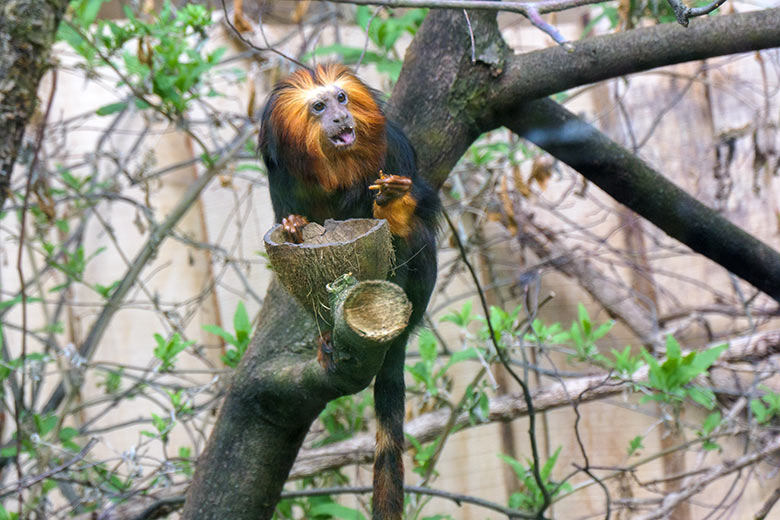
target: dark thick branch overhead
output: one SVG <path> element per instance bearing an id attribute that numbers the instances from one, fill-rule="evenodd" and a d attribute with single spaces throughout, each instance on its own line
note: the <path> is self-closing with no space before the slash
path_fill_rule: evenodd
<path id="1" fill-rule="evenodd" d="M 668 65 L 776 47 L 780 46 L 780 8 L 747 13 L 695 19 L 687 29 L 677 24 L 664 24 L 586 39 L 573 44 L 574 50 L 570 52 L 559 46 L 551 47 L 508 58 L 505 72 L 486 101 L 491 107 L 491 113 L 500 114 L 508 107 L 516 105 L 519 100 L 528 100 L 547 96 L 575 87 Z"/>
<path id="2" fill-rule="evenodd" d="M 552 100 L 545 99 L 519 105 L 505 116 L 504 123 L 509 129 L 522 136 L 575 169 L 614 198 L 651 222 L 672 237 L 719 264 L 780 302 L 780 254 L 683 191 L 636 156 Z"/>
<path id="3" fill-rule="evenodd" d="M 748 13 L 695 19 L 687 29 L 675 24 L 666 24 L 586 39 L 575 43 L 572 53 L 558 46 L 519 55 L 512 54 L 499 34 L 493 13 L 475 12 L 470 14 L 475 38 L 474 53 L 477 63 L 471 64 L 472 48 L 467 25 L 462 11 L 434 11 L 429 14 L 407 52 L 401 76 L 390 100 L 389 115 L 403 126 L 418 150 L 420 170 L 439 188 L 453 167 L 478 135 L 502 126 L 503 115 L 520 103 L 551 95 L 574 87 L 672 64 L 780 46 L 780 7 Z"/>
<path id="4" fill-rule="evenodd" d="M 780 253 L 746 233 L 681 190 L 636 157 L 552 101 L 532 101 L 569 88 L 625 74 L 686 61 L 780 46 L 780 8 L 697 20 L 687 29 L 671 23 L 577 42 L 573 53 L 556 47 L 516 56 L 510 54 L 490 13 L 473 13 L 475 63 L 471 63 L 472 47 L 463 12 L 431 12 L 408 51 L 402 74 L 392 98 L 390 115 L 401 122 L 420 154 L 420 169 L 439 187 L 454 165 L 478 135 L 504 125 L 525 136 L 603 188 L 619 202 L 631 208 L 669 234 L 780 301 Z"/>

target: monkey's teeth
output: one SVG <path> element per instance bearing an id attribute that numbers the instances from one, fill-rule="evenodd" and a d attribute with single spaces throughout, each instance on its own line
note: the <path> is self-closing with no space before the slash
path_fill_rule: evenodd
<path id="1" fill-rule="evenodd" d="M 347 128 L 335 135 L 330 138 L 333 143 L 337 146 L 348 146 L 354 143 L 355 139 L 355 134 L 353 128 Z"/>

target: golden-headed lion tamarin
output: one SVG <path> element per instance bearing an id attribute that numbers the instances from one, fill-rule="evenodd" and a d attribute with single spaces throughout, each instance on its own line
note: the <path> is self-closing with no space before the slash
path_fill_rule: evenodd
<path id="1" fill-rule="evenodd" d="M 373 520 L 401 520 L 403 508 L 403 472 L 404 364 L 406 343 L 413 328 L 421 321 L 436 279 L 435 221 L 441 205 L 434 190 L 418 175 L 414 149 L 400 128 L 385 117 L 378 95 L 341 64 L 299 70 L 275 86 L 263 113 L 259 144 L 268 172 L 271 197 L 276 219 L 283 223 L 292 240 L 300 241 L 300 228 L 309 220 L 321 222 L 329 218 L 340 219 L 373 217 L 387 220 L 393 236 L 396 264 L 391 279 L 404 289 L 413 306 L 409 327 L 392 345 L 376 378 L 374 393 L 377 428 L 374 474 Z M 320 356 L 329 362 L 321 347 Z"/>

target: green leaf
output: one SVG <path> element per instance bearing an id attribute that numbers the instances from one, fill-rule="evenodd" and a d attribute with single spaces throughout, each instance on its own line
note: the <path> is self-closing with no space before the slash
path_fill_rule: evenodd
<path id="1" fill-rule="evenodd" d="M 16 456 L 17 451 L 17 447 L 15 443 L 14 443 L 0 449 L 0 456 L 7 458 Z"/>
<path id="2" fill-rule="evenodd" d="M 584 332 L 588 335 L 590 324 L 591 326 L 591 321 L 588 313 L 585 307 L 582 303 L 578 303 L 578 318 L 583 327 Z"/>
<path id="3" fill-rule="evenodd" d="M 96 114 L 99 116 L 104 116 L 120 112 L 126 109 L 128 105 L 128 102 L 119 102 L 105 105 L 97 109 Z"/>
<path id="4" fill-rule="evenodd" d="M 627 451 L 629 456 L 633 455 L 640 449 L 644 448 L 642 443 L 643 437 L 639 435 L 635 436 L 630 442 L 629 447 Z"/>
<path id="5" fill-rule="evenodd" d="M 711 389 L 695 386 L 688 389 L 688 394 L 691 399 L 702 406 L 709 410 L 713 409 L 716 403 L 714 394 Z"/>
<path id="6" fill-rule="evenodd" d="M 479 357 L 479 353 L 477 348 L 473 347 L 470 347 L 463 350 L 457 351 L 452 354 L 448 363 L 448 367 L 455 364 L 466 360 L 475 359 Z"/>
<path id="7" fill-rule="evenodd" d="M 460 327 L 465 327 L 469 325 L 473 319 L 472 312 L 472 304 L 471 300 L 467 300 L 463 305 L 460 311 L 456 312 L 451 312 L 447 314 L 440 319 L 441 322 L 450 322 Z"/>
<path id="8" fill-rule="evenodd" d="M 251 333 L 251 324 L 246 310 L 243 302 L 239 302 L 237 306 L 236 310 L 234 314 L 234 327 L 236 331 L 242 331 L 247 333 Z"/>
<path id="9" fill-rule="evenodd" d="M 600 339 L 606 335 L 614 326 L 615 322 L 614 320 L 609 320 L 611 321 L 606 322 L 601 325 L 593 332 L 592 336 L 592 340 L 596 340 Z"/>
<path id="10" fill-rule="evenodd" d="M 191 345 L 196 341 L 183 341 L 179 333 L 174 333 L 168 341 L 159 334 L 154 334 L 154 339 L 158 343 L 153 352 L 154 356 L 163 362 L 159 370 L 164 371 L 171 370 L 174 366 L 174 362 L 177 355 Z"/>
<path id="11" fill-rule="evenodd" d="M 4 311 L 4 310 L 22 302 L 22 296 L 23 295 L 19 294 L 13 298 L 9 300 L 3 301 L 0 302 L 0 311 Z M 33 297 L 29 297 L 26 299 L 27 303 L 33 303 L 42 301 L 41 298 Z"/>
<path id="12" fill-rule="evenodd" d="M 669 335 L 668 334 L 666 344 L 666 353 L 668 359 L 677 359 L 681 358 L 681 349 L 679 344 L 673 336 Z"/>
<path id="13" fill-rule="evenodd" d="M 59 435 L 59 439 L 62 441 L 69 441 L 73 438 L 79 434 L 78 430 L 72 427 L 65 427 L 60 430 Z"/>
<path id="14" fill-rule="evenodd" d="M 716 411 L 708 415 L 704 422 L 702 424 L 701 430 L 704 435 L 708 435 L 713 432 L 716 427 L 720 425 L 721 421 L 721 416 L 720 412 Z"/>
<path id="15" fill-rule="evenodd" d="M 92 288 L 105 299 L 109 299 L 114 290 L 119 286 L 120 280 L 116 280 L 109 285 L 108 286 L 104 286 L 98 283 L 95 284 Z"/>
<path id="16" fill-rule="evenodd" d="M 437 352 L 438 342 L 433 332 L 427 328 L 421 330 L 418 339 L 419 350 L 422 360 L 431 364 L 437 358 Z"/>
<path id="17" fill-rule="evenodd" d="M 552 470 L 556 462 L 562 448 L 560 445 L 557 450 L 550 456 L 544 464 L 540 472 L 540 475 L 544 481 L 549 480 L 551 476 Z"/>
<path id="18" fill-rule="evenodd" d="M 89 26 L 94 22 L 103 3 L 109 0 L 82 0 L 76 3 L 76 9 L 81 25 L 85 27 Z"/>
<path id="19" fill-rule="evenodd" d="M 230 344 L 236 344 L 236 339 L 231 334 L 220 327 L 216 325 L 209 324 L 201 326 L 203 330 L 212 334 L 216 335 L 220 337 L 225 341 Z"/>
<path id="20" fill-rule="evenodd" d="M 35 420 L 37 424 L 38 432 L 41 436 L 44 436 L 51 432 L 56 426 L 58 422 L 58 417 L 55 415 L 51 415 L 41 419 L 41 416 L 35 415 Z"/>
<path id="21" fill-rule="evenodd" d="M 724 351 L 728 349 L 728 344 L 724 344 L 702 351 L 698 351 L 696 354 L 695 359 L 690 366 L 696 370 L 697 375 L 706 372 L 710 367 Z"/>
<path id="22" fill-rule="evenodd" d="M 762 423 L 766 422 L 769 418 L 768 410 L 759 399 L 752 399 L 750 402 L 750 406 L 751 410 L 756 418 L 757 422 L 761 424 Z"/>
<path id="23" fill-rule="evenodd" d="M 9 513 L 6 509 L 1 503 L 0 506 L 0 520 L 15 520 L 19 517 L 17 513 Z"/>
<path id="24" fill-rule="evenodd" d="M 347 520 L 366 520 L 364 515 L 355 509 L 347 507 L 337 503 L 332 502 L 319 504 L 311 508 L 308 514 L 312 517 L 329 515 L 333 518 Z"/>

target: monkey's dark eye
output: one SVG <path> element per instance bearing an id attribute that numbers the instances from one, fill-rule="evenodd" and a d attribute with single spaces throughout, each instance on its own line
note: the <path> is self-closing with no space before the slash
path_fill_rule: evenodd
<path id="1" fill-rule="evenodd" d="M 338 102 L 342 104 L 346 104 L 347 100 L 347 96 L 346 93 L 342 92 L 339 92 L 337 96 L 337 98 Z"/>
<path id="2" fill-rule="evenodd" d="M 312 106 L 313 111 L 316 113 L 321 113 L 325 108 L 325 103 L 321 102 L 322 101 L 316 101 Z"/>

